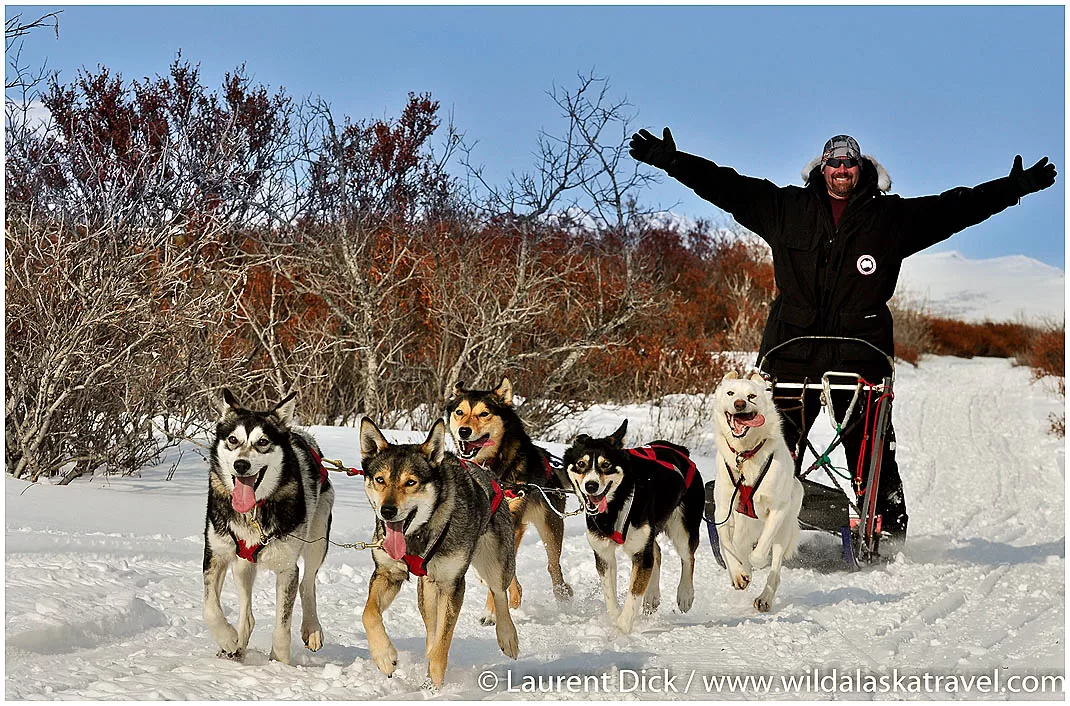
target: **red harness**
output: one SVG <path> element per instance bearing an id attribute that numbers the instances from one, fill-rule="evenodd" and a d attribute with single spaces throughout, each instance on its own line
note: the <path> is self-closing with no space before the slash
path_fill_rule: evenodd
<path id="1" fill-rule="evenodd" d="M 490 512 L 492 516 L 501 504 L 503 498 L 514 498 L 518 496 L 513 490 L 505 491 L 501 486 L 488 472 L 488 476 L 490 481 L 492 490 Z M 472 467 L 487 471 L 487 469 L 479 464 L 464 459 L 458 458 L 464 468 L 470 471 Z"/>
<path id="2" fill-rule="evenodd" d="M 694 461 L 676 446 L 664 441 L 655 441 L 640 447 L 626 449 L 628 453 L 641 459 L 655 463 L 664 468 L 680 474 L 684 478 L 685 489 L 690 487 L 697 470 Z"/>
<path id="3" fill-rule="evenodd" d="M 237 546 L 236 552 L 237 556 L 252 563 L 256 563 L 259 552 L 263 549 L 264 545 L 260 544 L 247 545 L 243 540 L 234 536 Z"/>
<path id="4" fill-rule="evenodd" d="M 725 463 L 730 479 L 735 487 L 738 497 L 736 511 L 750 518 L 758 519 L 756 513 L 753 502 L 753 495 L 761 483 L 770 467 L 772 460 L 772 454 L 752 486 L 743 484 L 742 474 L 738 479 L 733 476 L 732 470 L 726 459 Z M 754 448 L 741 452 L 737 452 L 729 444 L 729 449 L 736 454 L 737 465 L 754 457 L 764 444 L 764 440 Z"/>
<path id="5" fill-rule="evenodd" d="M 676 473 L 683 479 L 685 488 L 689 488 L 697 472 L 696 465 L 689 456 L 682 448 L 668 442 L 658 440 L 639 447 L 626 449 L 626 452 L 646 462 L 654 463 L 659 467 Z M 635 493 L 634 487 L 620 510 L 610 538 L 615 543 L 619 545 L 624 544 L 628 522 Z"/>

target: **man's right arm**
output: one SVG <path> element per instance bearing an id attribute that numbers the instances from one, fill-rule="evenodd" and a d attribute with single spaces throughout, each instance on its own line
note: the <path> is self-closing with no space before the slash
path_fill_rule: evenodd
<path id="1" fill-rule="evenodd" d="M 771 243 L 778 231 L 781 189 L 769 181 L 743 175 L 728 167 L 720 166 L 709 160 L 677 150 L 670 130 L 666 126 L 661 140 L 644 129 L 632 136 L 630 154 L 637 160 L 665 170 L 668 174 L 693 190 L 701 197 L 729 213 L 742 225 Z"/>

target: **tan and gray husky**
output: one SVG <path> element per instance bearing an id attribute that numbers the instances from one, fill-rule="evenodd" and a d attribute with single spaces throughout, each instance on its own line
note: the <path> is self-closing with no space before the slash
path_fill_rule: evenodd
<path id="1" fill-rule="evenodd" d="M 454 455 L 445 451 L 445 423 L 438 419 L 423 444 L 390 444 L 375 424 L 365 416 L 359 428 L 366 493 L 376 516 L 376 539 L 382 546 L 373 550 L 375 566 L 362 619 L 373 660 L 382 673 L 392 677 L 397 665 L 398 653 L 384 629 L 383 614 L 411 573 L 418 576 L 418 602 L 426 630 L 426 654 L 428 661 L 428 686 L 435 690 L 442 686 L 453 634 L 465 593 L 465 574 L 471 564 L 489 587 L 497 614 L 496 637 L 502 652 L 515 660 L 519 650 L 517 633 L 510 616 L 506 590 L 516 573 L 512 520 L 500 485 L 479 468 L 466 469 Z"/>
<path id="2" fill-rule="evenodd" d="M 560 601 L 569 601 L 574 592 L 564 578 L 560 562 L 564 532 L 563 514 L 565 505 L 565 496 L 562 491 L 570 487 L 567 476 L 562 468 L 553 466 L 548 453 L 533 443 L 513 405 L 513 388 L 508 378 L 504 378 L 495 390 L 465 389 L 459 381 L 445 406 L 450 431 L 461 459 L 484 467 L 500 482 L 509 488 L 521 488 L 526 484 L 547 488 L 547 494 L 529 489 L 509 503 L 515 526 L 515 546 L 518 551 L 529 522 L 534 524 L 546 550 L 547 564 L 555 597 Z M 509 589 L 511 606 L 515 608 L 520 606 L 522 591 L 520 584 L 514 580 Z M 493 622 L 493 604 L 489 597 L 483 622 Z"/>

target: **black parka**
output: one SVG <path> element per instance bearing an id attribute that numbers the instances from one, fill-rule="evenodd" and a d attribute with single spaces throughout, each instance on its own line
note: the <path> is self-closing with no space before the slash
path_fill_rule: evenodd
<path id="1" fill-rule="evenodd" d="M 737 222 L 762 238 L 771 246 L 778 295 L 771 305 L 758 361 L 775 346 L 797 336 L 835 336 L 861 338 L 890 356 L 894 355 L 891 313 L 886 305 L 894 293 L 903 259 L 1017 203 L 1020 197 L 1006 177 L 971 188 L 959 187 L 934 196 L 907 198 L 883 193 L 878 186 L 878 164 L 870 157 L 863 158 L 859 181 L 836 227 L 833 223 L 827 190 L 819 162 L 809 172 L 806 185 L 779 187 L 767 180 L 745 176 L 700 157 L 678 152 L 667 173 L 734 217 Z M 888 373 L 887 363 L 871 348 L 858 344 L 822 345 L 808 342 L 784 347 L 768 358 L 763 369 L 782 379 L 818 378 L 827 370 L 854 371 L 875 382 Z"/>

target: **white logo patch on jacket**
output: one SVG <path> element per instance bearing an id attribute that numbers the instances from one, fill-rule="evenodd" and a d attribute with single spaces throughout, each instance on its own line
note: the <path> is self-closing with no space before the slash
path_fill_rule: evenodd
<path id="1" fill-rule="evenodd" d="M 859 257 L 856 263 L 856 266 L 859 273 L 866 276 L 873 274 L 876 270 L 877 266 L 876 259 L 871 255 L 866 254 Z"/>

